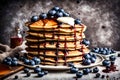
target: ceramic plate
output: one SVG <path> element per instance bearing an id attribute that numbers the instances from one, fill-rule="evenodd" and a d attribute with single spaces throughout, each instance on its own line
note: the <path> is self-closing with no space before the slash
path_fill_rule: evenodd
<path id="1" fill-rule="evenodd" d="M 21 62 L 19 62 L 19 64 L 30 68 L 36 68 L 34 67 L 39 66 L 43 69 L 50 70 L 69 70 L 70 68 L 71 67 L 65 66 L 57 66 L 43 65 L 36 65 L 34 66 L 26 65 Z M 96 55 L 97 57 L 96 62 L 89 65 L 80 65 L 82 64 L 78 65 L 76 65 L 74 66 L 80 69 L 83 68 L 87 68 L 97 66 L 102 64 L 102 62 L 104 59 L 101 55 L 97 54 Z"/>

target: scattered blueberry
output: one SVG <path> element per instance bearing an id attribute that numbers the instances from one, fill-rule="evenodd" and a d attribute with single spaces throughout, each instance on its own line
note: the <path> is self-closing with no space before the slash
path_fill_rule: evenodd
<path id="1" fill-rule="evenodd" d="M 38 75 L 39 77 L 43 77 L 44 76 L 44 72 L 42 71 L 37 73 L 39 74 Z"/>
<path id="2" fill-rule="evenodd" d="M 83 75 L 83 73 L 81 72 L 77 72 L 76 75 L 77 78 L 81 78 Z"/>
<path id="3" fill-rule="evenodd" d="M 81 24 L 81 20 L 79 19 L 75 19 L 74 23 L 75 21 L 75 24 Z"/>
<path id="4" fill-rule="evenodd" d="M 110 61 L 106 60 L 105 60 L 102 62 L 103 66 L 106 66 L 110 64 Z"/>
<path id="5" fill-rule="evenodd" d="M 93 52 L 98 53 L 99 52 L 99 48 L 95 47 L 97 48 L 93 48 L 92 51 Z"/>
<path id="6" fill-rule="evenodd" d="M 89 59 L 84 59 L 83 61 L 83 65 L 90 65 L 91 64 L 91 60 Z"/>
<path id="7" fill-rule="evenodd" d="M 112 55 L 109 57 L 110 61 L 115 61 L 116 57 L 117 56 Z"/>
<path id="8" fill-rule="evenodd" d="M 26 77 L 30 77 L 31 75 L 31 73 L 29 71 L 27 74 L 26 72 Z"/>
<path id="9" fill-rule="evenodd" d="M 105 75 L 102 75 L 101 78 L 104 79 L 105 77 Z"/>
<path id="10" fill-rule="evenodd" d="M 75 73 L 78 72 L 78 68 L 74 67 L 71 67 L 70 70 L 71 73 Z"/>
<path id="11" fill-rule="evenodd" d="M 13 61 L 17 61 L 17 58 L 15 57 L 12 58 Z"/>
<path id="12" fill-rule="evenodd" d="M 86 39 L 83 39 L 82 44 L 85 44 L 86 46 L 90 45 L 90 41 Z"/>
<path id="13" fill-rule="evenodd" d="M 37 73 L 41 71 L 41 68 L 38 66 L 34 68 L 34 72 Z"/>
<path id="14" fill-rule="evenodd" d="M 93 73 L 95 73 L 99 72 L 99 70 L 96 66 L 94 69 L 93 67 Z"/>
<path id="15" fill-rule="evenodd" d="M 44 71 L 44 74 L 47 75 L 48 73 L 48 71 Z"/>
<path id="16" fill-rule="evenodd" d="M 85 68 L 84 70 L 83 68 L 83 74 L 86 75 L 89 73 L 90 73 L 90 69 L 89 68 Z"/>
<path id="17" fill-rule="evenodd" d="M 95 78 L 99 78 L 100 77 L 100 73 L 96 73 L 96 74 Z"/>
<path id="18" fill-rule="evenodd" d="M 31 22 L 34 22 L 38 20 L 40 18 L 37 16 L 33 16 L 32 15 Z"/>
<path id="19" fill-rule="evenodd" d="M 29 72 L 29 68 L 24 68 L 24 72 L 27 73 Z"/>
<path id="20" fill-rule="evenodd" d="M 18 75 L 15 75 L 14 79 L 18 79 Z"/>
<path id="21" fill-rule="evenodd" d="M 43 14 L 40 14 L 39 18 L 40 16 L 40 19 L 46 19 L 47 18 L 47 14 L 45 13 L 41 13 Z"/>

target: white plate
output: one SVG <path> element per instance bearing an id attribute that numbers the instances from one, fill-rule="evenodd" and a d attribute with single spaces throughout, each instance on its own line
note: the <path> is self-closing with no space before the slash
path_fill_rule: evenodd
<path id="1" fill-rule="evenodd" d="M 19 64 L 30 68 L 36 68 L 34 67 L 39 66 L 43 69 L 50 70 L 69 70 L 70 68 L 71 67 L 65 66 L 57 66 L 43 65 L 38 65 L 32 66 L 23 64 L 23 62 L 19 62 Z M 102 62 L 104 59 L 101 55 L 97 54 L 96 55 L 97 57 L 96 62 L 89 65 L 80 65 L 82 64 L 78 65 L 75 65 L 75 67 L 79 68 L 79 69 L 92 67 L 97 66 L 102 64 Z"/>
<path id="2" fill-rule="evenodd" d="M 105 55 L 93 52 L 92 53 L 101 55 L 104 59 L 108 59 L 109 61 L 109 56 L 114 55 L 114 56 L 118 56 L 119 53 L 120 55 L 120 51 L 114 51 L 116 52 L 108 55 Z"/>

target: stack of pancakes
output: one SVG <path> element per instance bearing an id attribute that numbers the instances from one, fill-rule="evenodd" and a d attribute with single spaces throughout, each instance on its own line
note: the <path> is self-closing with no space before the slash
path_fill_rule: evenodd
<path id="1" fill-rule="evenodd" d="M 41 64 L 48 65 L 67 65 L 67 63 L 71 62 L 75 63 L 79 63 L 81 62 L 83 58 L 83 54 L 88 53 L 89 51 L 89 49 L 85 45 L 81 43 L 83 39 L 85 36 L 83 32 L 86 30 L 86 26 L 83 24 L 76 24 L 73 26 L 72 26 L 68 24 L 63 23 L 59 23 L 56 19 L 41 19 L 37 21 L 28 25 L 29 31 L 27 31 L 28 36 L 27 34 L 26 38 L 27 42 L 26 44 L 28 47 L 26 49 L 28 53 L 28 57 L 31 58 L 36 56 L 40 58 L 42 62 L 41 63 Z"/>

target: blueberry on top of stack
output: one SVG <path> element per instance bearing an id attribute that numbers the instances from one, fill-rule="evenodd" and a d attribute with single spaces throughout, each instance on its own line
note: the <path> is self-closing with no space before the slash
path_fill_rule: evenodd
<path id="1" fill-rule="evenodd" d="M 32 59 L 35 56 L 39 57 L 41 60 L 41 64 L 48 65 L 66 65 L 70 62 L 78 64 L 83 61 L 83 55 L 89 53 L 89 49 L 87 48 L 90 43 L 87 39 L 85 39 L 84 31 L 86 30 L 86 26 L 82 23 L 80 19 L 75 19 L 71 17 L 69 17 L 69 14 L 63 9 L 58 7 L 54 7 L 47 12 L 49 13 L 41 13 L 38 18 L 38 16 L 33 16 L 30 23 L 27 27 L 29 28 L 29 31 L 27 31 L 26 41 L 27 41 L 26 45 L 28 46 L 26 49 L 28 53 L 28 57 Z M 89 59 L 94 63 L 94 58 Z"/>

